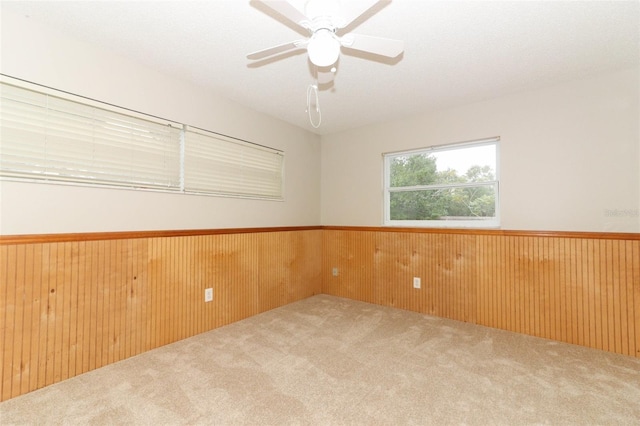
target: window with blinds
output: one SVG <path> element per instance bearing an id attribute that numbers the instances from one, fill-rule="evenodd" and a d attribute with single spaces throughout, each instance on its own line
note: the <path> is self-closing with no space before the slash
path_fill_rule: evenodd
<path id="1" fill-rule="evenodd" d="M 283 171 L 284 153 L 281 151 L 154 117 L 6 77 L 0 75 L 0 178 L 7 179 L 159 190 L 188 193 L 279 200 L 283 200 Z"/>
<path id="2" fill-rule="evenodd" d="M 1 84 L 0 114 L 0 176 L 19 179 L 153 189 L 180 190 L 180 139 L 181 125 L 165 121 L 138 117 L 128 112 L 124 113 L 10 84 Z"/>
<path id="3" fill-rule="evenodd" d="M 265 198 L 278 200 L 283 198 L 283 162 L 284 158 L 281 151 L 268 148 L 198 129 L 189 128 L 185 131 L 184 188 L 186 192 Z"/>

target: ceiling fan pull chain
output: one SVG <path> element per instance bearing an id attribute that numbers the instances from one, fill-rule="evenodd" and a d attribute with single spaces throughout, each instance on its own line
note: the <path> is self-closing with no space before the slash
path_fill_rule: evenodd
<path id="1" fill-rule="evenodd" d="M 310 84 L 307 89 L 307 111 L 311 125 L 315 128 L 319 128 L 321 124 L 322 119 L 319 102 L 318 87 L 314 84 Z M 315 109 L 318 115 L 318 124 L 314 123 L 312 116 L 311 109 L 311 104 L 312 94 L 315 99 Z"/>

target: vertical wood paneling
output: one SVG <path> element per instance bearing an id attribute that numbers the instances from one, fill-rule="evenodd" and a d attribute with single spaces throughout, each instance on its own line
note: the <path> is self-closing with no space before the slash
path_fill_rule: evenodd
<path id="1" fill-rule="evenodd" d="M 476 289 L 475 242 L 477 237 L 468 235 L 419 235 L 376 232 L 338 231 L 328 230 L 323 232 L 323 293 L 418 311 L 465 321 L 476 321 L 476 303 L 480 303 Z M 419 291 L 413 288 L 412 281 L 414 276 L 422 279 L 422 287 Z M 338 276 L 332 276 L 332 268 L 338 268 Z"/>
<path id="2" fill-rule="evenodd" d="M 86 282 L 85 271 L 85 266 L 87 262 L 86 255 L 86 242 L 78 242 L 77 247 L 76 264 L 75 266 L 76 270 L 74 290 L 75 291 L 74 312 L 75 317 L 72 320 L 72 326 L 75 334 L 74 349 L 74 361 L 72 366 L 70 363 L 70 369 L 72 370 L 71 377 L 80 374 L 84 372 L 83 368 L 84 350 L 85 346 L 84 341 L 84 335 L 85 329 L 84 324 L 88 322 L 85 318 L 85 288 L 84 283 Z"/>
<path id="3" fill-rule="evenodd" d="M 591 264 L 589 280 L 589 286 L 590 292 L 588 296 L 589 300 L 590 317 L 591 347 L 602 349 L 602 337 L 601 322 L 602 322 L 600 305 L 600 280 L 599 241 L 589 241 L 589 256 L 591 260 Z"/>
<path id="4" fill-rule="evenodd" d="M 103 243 L 102 241 L 90 242 L 90 253 L 91 259 L 90 270 L 91 282 L 90 280 L 91 292 L 91 309 L 90 342 L 89 353 L 90 351 L 89 364 L 89 370 L 93 370 L 101 365 L 99 361 L 101 354 L 101 345 L 99 345 L 99 340 L 98 331 L 101 327 L 101 301 L 103 293 L 101 287 L 97 284 L 101 283 L 102 273 L 100 254 L 100 250 Z"/>
<path id="5" fill-rule="evenodd" d="M 10 392 L 5 389 L 5 383 L 8 376 L 5 364 L 6 358 L 6 352 L 9 346 L 8 335 L 9 333 L 7 319 L 9 312 L 9 290 L 8 286 L 0 286 L 0 297 L 3 303 L 0 306 L 0 399 L 5 399 L 10 397 Z M 1 282 L 9 282 L 8 268 L 9 256 L 9 251 L 14 247 L 8 246 L 0 246 L 0 278 Z"/>
<path id="6" fill-rule="evenodd" d="M 323 233 L 323 293 L 412 310 L 432 315 L 460 320 L 633 356 L 640 357 L 640 241 L 557 236 L 425 233 L 344 230 L 329 229 Z M 422 289 L 414 290 L 411 283 L 413 275 L 422 277 Z M 340 269 L 340 277 L 331 276 L 332 266 Z"/>
<path id="7" fill-rule="evenodd" d="M 64 272 L 62 278 L 59 288 L 60 315 L 62 319 L 59 332 L 59 342 L 56 346 L 56 368 L 60 371 L 56 376 L 56 381 L 63 380 L 69 378 L 69 363 L 71 344 L 70 334 L 71 324 L 71 297 L 73 282 L 73 263 L 74 259 L 73 252 L 73 246 L 77 243 L 64 244 L 60 244 L 60 253 L 59 262 L 62 266 Z"/>
<path id="8" fill-rule="evenodd" d="M 576 314 L 576 324 L 577 344 L 583 346 L 588 346 L 587 342 L 585 339 L 585 326 L 588 322 L 588 320 L 585 316 L 583 297 L 584 293 L 584 286 L 583 267 L 585 260 L 582 254 L 583 240 L 574 240 L 575 260 L 575 269 L 576 277 L 574 287 L 575 292 Z"/>
<path id="9" fill-rule="evenodd" d="M 332 257 L 322 256 L 322 264 L 323 284 L 325 291 L 336 296 L 350 298 L 375 303 L 379 295 L 374 292 L 374 282 L 384 282 L 384 278 L 381 274 L 382 268 L 375 268 L 381 261 L 378 254 L 382 252 L 380 245 L 384 243 L 379 237 L 379 233 L 375 232 L 362 233 L 358 232 L 345 232 L 328 230 L 322 232 L 322 253 L 332 253 Z M 338 276 L 333 275 L 333 268 L 338 268 Z"/>
<path id="10" fill-rule="evenodd" d="M 21 390 L 21 383 L 24 370 L 24 364 L 22 360 L 23 347 L 22 346 L 22 337 L 26 331 L 24 325 L 25 304 L 24 301 L 27 284 L 25 274 L 25 260 L 27 249 L 28 248 L 24 246 L 17 247 L 16 258 L 16 267 L 13 272 L 15 277 L 16 287 L 14 305 L 14 318 L 13 353 L 12 368 L 13 372 L 12 385 L 12 396 L 16 396 L 20 394 Z"/>
<path id="11" fill-rule="evenodd" d="M 306 230 L 300 231 L 264 232 L 0 245 L 0 397 L 4 400 L 140 353 L 318 293 L 325 293 L 475 323 L 640 357 L 640 240 L 627 240 L 460 233 L 423 233 L 345 230 Z M 214 288 L 214 302 L 204 303 L 204 288 Z M 422 289 L 413 289 L 413 276 L 422 278 Z M 333 267 L 338 268 L 338 277 L 331 274 Z"/>
<path id="12" fill-rule="evenodd" d="M 47 360 L 46 353 L 48 337 L 49 293 L 49 289 L 46 271 L 46 263 L 45 259 L 48 259 L 50 244 L 40 244 L 39 259 L 34 257 L 34 269 L 39 270 L 38 278 L 40 279 L 40 300 L 39 298 L 40 309 L 39 316 L 36 320 L 40 323 L 39 330 L 38 353 L 37 363 L 38 365 L 38 379 L 36 388 L 40 388 L 46 386 L 46 370 Z M 9 285 L 10 281 L 5 281 Z"/>
<path id="13" fill-rule="evenodd" d="M 0 245 L 0 400 L 5 400 L 149 350 L 321 292 L 322 230 L 303 230 L 276 232 L 224 234 Z M 204 303 L 204 289 L 208 287 L 214 287 L 214 301 Z"/>
<path id="14" fill-rule="evenodd" d="M 597 320 L 600 325 L 600 346 L 599 348 L 607 351 L 609 350 L 608 317 L 608 296 L 607 273 L 607 241 L 601 240 L 598 245 L 599 275 L 599 285 L 597 285 L 599 300 L 597 306 L 597 312 L 599 312 L 599 320 Z"/>
<path id="15" fill-rule="evenodd" d="M 628 330 L 627 334 L 629 347 L 629 354 L 632 355 L 640 356 L 640 345 L 636 346 L 636 342 L 634 336 L 640 339 L 640 318 L 635 318 L 635 314 L 634 310 L 640 311 L 638 303 L 640 300 L 636 301 L 634 306 L 634 288 L 640 287 L 640 276 L 638 272 L 637 258 L 640 254 L 633 250 L 640 245 L 630 241 L 625 241 L 625 259 L 627 267 L 625 269 L 627 273 L 626 278 L 626 282 L 627 302 L 626 311 L 628 323 Z"/>
<path id="16" fill-rule="evenodd" d="M 21 342 L 15 342 L 15 344 L 22 345 L 22 349 L 20 359 L 20 386 L 19 395 L 29 391 L 31 368 L 31 363 L 30 359 L 31 351 L 31 345 L 32 341 L 31 336 L 33 332 L 31 319 L 33 314 L 33 305 L 31 302 L 33 299 L 33 286 L 31 262 L 27 259 L 33 258 L 33 247 L 28 245 L 23 253 L 24 257 L 23 274 L 23 296 L 20 302 L 22 306 L 22 328 L 20 335 L 26 337 L 21 339 Z"/>
<path id="17" fill-rule="evenodd" d="M 64 270 L 61 262 L 62 256 L 59 256 L 60 247 L 64 245 L 60 243 L 53 243 L 49 255 L 49 266 L 47 270 L 49 277 L 49 314 L 47 319 L 48 323 L 47 356 L 47 374 L 46 385 L 51 384 L 60 380 L 61 360 L 62 315 L 64 282 L 63 281 Z"/>
<path id="18" fill-rule="evenodd" d="M 634 302 L 631 315 L 635 317 L 634 328 L 635 339 L 630 335 L 631 340 L 635 340 L 635 353 L 637 357 L 640 357 L 640 241 L 633 241 L 633 254 L 629 263 L 634 262 L 630 273 L 633 275 L 632 284 L 634 295 Z"/>
<path id="19" fill-rule="evenodd" d="M 540 262 L 537 260 L 545 255 L 541 246 L 542 241 L 539 239 L 532 239 L 532 264 L 534 281 L 532 282 L 531 295 L 531 319 L 533 322 L 531 329 L 531 334 L 537 336 L 542 336 L 544 333 L 544 314 L 547 309 L 541 309 L 541 304 L 545 304 L 544 291 L 544 282 L 542 278 L 541 269 L 535 265 Z"/>
<path id="20" fill-rule="evenodd" d="M 3 262 L 6 266 L 6 274 L 7 280 L 14 282 L 16 285 L 6 289 L 5 329 L 4 344 L 3 398 L 10 398 L 18 392 L 13 391 L 13 387 L 17 373 L 15 370 L 20 366 L 14 364 L 14 357 L 16 348 L 14 345 L 15 340 L 21 337 L 16 333 L 17 307 L 17 300 L 20 289 L 17 280 L 18 258 L 18 247 L 10 247 L 7 254 L 7 262 Z"/>
<path id="21" fill-rule="evenodd" d="M 30 328 L 31 332 L 30 341 L 31 339 L 31 351 L 29 355 L 29 362 L 30 378 L 27 392 L 38 388 L 39 368 L 39 351 L 42 338 L 41 334 L 43 330 L 41 325 L 41 321 L 43 305 L 42 301 L 46 299 L 46 290 L 42 291 L 42 272 L 40 267 L 42 254 L 42 244 L 35 244 L 31 246 L 32 248 L 31 259 L 29 268 L 31 272 L 32 288 L 32 299 L 31 322 Z"/>
<path id="22" fill-rule="evenodd" d="M 322 247 L 320 243 L 321 231 L 313 231 L 305 233 L 289 231 L 269 234 L 259 234 L 252 236 L 257 242 L 250 245 L 258 251 L 258 270 L 248 278 L 248 284 L 242 292 L 257 300 L 256 311 L 240 311 L 240 316 L 244 317 L 280 306 L 320 293 L 321 289 L 320 270 L 320 261 L 322 254 Z M 259 282 L 257 294 L 251 293 L 250 280 Z"/>

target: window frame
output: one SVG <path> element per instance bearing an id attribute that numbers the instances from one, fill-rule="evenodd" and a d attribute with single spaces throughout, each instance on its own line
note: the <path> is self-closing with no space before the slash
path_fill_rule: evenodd
<path id="1" fill-rule="evenodd" d="M 439 145 L 415 149 L 383 153 L 383 226 L 396 227 L 452 228 L 474 228 L 483 229 L 500 227 L 500 137 L 488 138 L 458 143 Z M 452 184 L 420 185 L 407 187 L 391 187 L 391 165 L 394 158 L 405 156 L 427 154 L 484 146 L 495 145 L 496 156 L 495 181 Z M 495 217 L 485 220 L 444 220 L 440 219 L 430 220 L 394 220 L 390 219 L 391 211 L 391 194 L 394 192 L 423 191 L 452 188 L 475 187 L 479 186 L 493 186 L 495 195 Z"/>

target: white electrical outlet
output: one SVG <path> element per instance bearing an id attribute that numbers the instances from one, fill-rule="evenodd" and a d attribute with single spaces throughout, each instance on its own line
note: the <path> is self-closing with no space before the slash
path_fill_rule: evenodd
<path id="1" fill-rule="evenodd" d="M 339 274 L 339 269 L 337 267 L 333 267 L 332 271 L 332 275 L 334 276 L 338 276 Z"/>
<path id="2" fill-rule="evenodd" d="M 413 288 L 418 289 L 422 288 L 421 287 L 421 278 L 419 277 L 414 277 L 413 280 Z"/>
<path id="3" fill-rule="evenodd" d="M 204 301 L 207 302 L 211 302 L 213 299 L 213 288 L 209 288 L 205 289 L 204 297 Z"/>

